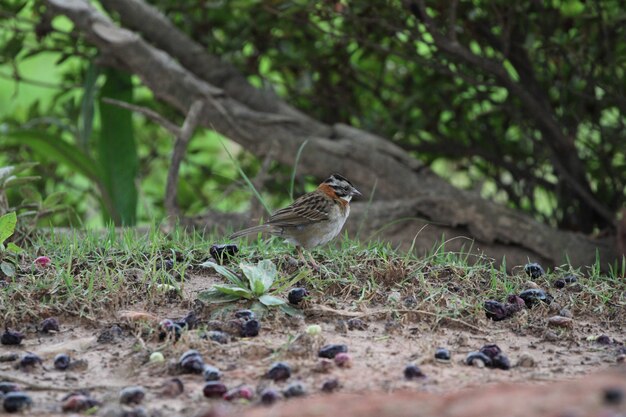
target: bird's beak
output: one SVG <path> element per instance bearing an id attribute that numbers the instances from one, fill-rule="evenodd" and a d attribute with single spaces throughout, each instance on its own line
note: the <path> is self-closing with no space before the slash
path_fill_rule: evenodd
<path id="1" fill-rule="evenodd" d="M 351 194 L 354 196 L 362 196 L 361 192 L 360 192 L 355 188 L 353 187 L 351 191 Z"/>

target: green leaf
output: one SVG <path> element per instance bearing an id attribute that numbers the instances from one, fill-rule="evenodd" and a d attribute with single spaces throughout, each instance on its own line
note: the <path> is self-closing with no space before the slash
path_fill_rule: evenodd
<path id="1" fill-rule="evenodd" d="M 14 233 L 17 221 L 17 217 L 15 212 L 10 212 L 0 217 L 0 243 L 3 243 Z"/>
<path id="2" fill-rule="evenodd" d="M 0 167 L 0 188 L 2 188 L 4 183 L 8 178 L 13 176 L 23 171 L 38 165 L 38 162 L 32 163 L 24 163 L 13 165 L 8 166 Z"/>
<path id="3" fill-rule="evenodd" d="M 53 208 L 62 202 L 66 195 L 66 193 L 61 191 L 57 191 L 59 192 L 54 192 L 48 195 L 44 201 L 43 202 L 43 207 L 48 209 Z"/>
<path id="4" fill-rule="evenodd" d="M 19 186 L 32 183 L 41 179 L 41 177 L 37 176 L 27 176 L 19 177 L 13 176 L 9 178 L 4 182 L 3 188 L 7 188 Z"/>
<path id="5" fill-rule="evenodd" d="M 35 129 L 26 129 L 28 130 L 11 131 L 5 134 L 0 134 L 0 138 L 10 144 L 19 144 L 27 146 L 40 156 L 49 160 L 53 160 L 67 166 L 74 171 L 89 178 L 96 183 L 100 180 L 100 171 L 96 162 L 76 146 L 65 141 L 59 136 L 51 135 L 46 132 Z"/>
<path id="6" fill-rule="evenodd" d="M 206 261 L 200 265 L 201 267 L 212 268 L 219 274 L 223 276 L 232 284 L 239 287 L 246 287 L 245 283 L 234 273 L 227 268 L 211 261 Z"/>
<path id="7" fill-rule="evenodd" d="M 259 297 L 259 301 L 263 304 L 267 306 L 273 306 L 282 305 L 286 303 L 286 301 L 280 298 L 270 295 L 266 294 Z"/>
<path id="8" fill-rule="evenodd" d="M 304 316 L 304 313 L 300 310 L 293 307 L 286 303 L 279 306 L 280 310 L 287 314 L 287 315 L 296 317 L 299 316 Z"/>
<path id="9" fill-rule="evenodd" d="M 250 299 L 254 297 L 250 290 L 245 288 L 227 285 L 213 285 L 213 289 L 222 293 L 243 298 Z"/>
<path id="10" fill-rule="evenodd" d="M 197 299 L 204 302 L 212 304 L 227 303 L 237 301 L 242 297 L 226 294 L 218 291 L 214 289 L 210 289 L 198 293 Z"/>
<path id="11" fill-rule="evenodd" d="M 249 264 L 240 264 L 243 273 L 248 279 L 252 290 L 257 296 L 261 296 L 270 290 L 277 274 L 276 266 L 269 260 L 260 260 L 256 266 Z"/>
<path id="12" fill-rule="evenodd" d="M 9 242 L 7 245 L 7 250 L 16 254 L 19 254 L 23 252 L 23 249 L 18 246 L 14 243 L 13 242 Z"/>
<path id="13" fill-rule="evenodd" d="M 7 262 L 3 262 L 1 263 L 0 264 L 0 270 L 8 277 L 14 277 L 15 275 L 15 267 L 11 264 Z"/>
<path id="14" fill-rule="evenodd" d="M 100 74 L 99 67 L 91 63 L 88 67 L 85 76 L 85 80 L 83 86 L 83 97 L 81 102 L 80 115 L 80 120 L 81 122 L 79 134 L 80 144 L 83 149 L 87 149 L 93 128 L 95 98 L 97 91 L 97 81 Z"/>
<path id="15" fill-rule="evenodd" d="M 103 174 L 102 181 L 111 201 L 111 207 L 106 207 L 114 211 L 108 213 L 109 218 L 104 220 L 113 220 L 116 225 L 126 225 L 131 226 L 135 224 L 136 218 L 138 193 L 136 187 L 136 181 L 139 165 L 131 111 L 104 102 L 103 98 L 110 98 L 126 102 L 133 102 L 133 86 L 130 74 L 114 69 L 105 69 L 106 81 L 101 90 L 99 105 L 99 110 L 101 131 L 98 143 L 98 155 Z"/>

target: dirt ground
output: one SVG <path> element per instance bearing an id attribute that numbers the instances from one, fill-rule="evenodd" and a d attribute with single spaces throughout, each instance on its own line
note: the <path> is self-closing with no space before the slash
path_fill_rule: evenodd
<path id="1" fill-rule="evenodd" d="M 282 314 L 263 317 L 260 335 L 253 338 L 231 338 L 227 345 L 202 339 L 199 332 L 185 332 L 179 342 L 161 341 L 150 329 L 163 318 L 181 318 L 193 307 L 196 292 L 209 287 L 213 278 L 204 274 L 192 274 L 187 278 L 185 300 L 177 299 L 146 312 L 145 305 L 136 305 L 131 311 L 113 311 L 110 320 L 97 323 L 60 318 L 61 329 L 59 333 L 41 334 L 32 327 L 21 346 L 0 346 L 0 358 L 10 353 L 34 352 L 42 358 L 43 363 L 30 370 L 17 369 L 16 361 L 0 362 L 0 381 L 15 381 L 33 398 L 33 407 L 24 414 L 36 416 L 69 415 L 62 412 L 63 397 L 74 391 L 83 390 L 103 404 L 95 415 L 110 416 L 275 416 L 329 416 L 340 412 L 345 416 L 455 416 L 490 415 L 611 416 L 626 415 L 626 374 L 616 371 L 623 365 L 625 330 L 618 325 L 594 320 L 593 316 L 575 320 L 574 329 L 521 326 L 519 320 L 493 322 L 482 318 L 473 322 L 439 320 L 403 309 L 398 315 L 378 314 L 376 310 L 354 311 L 346 305 L 323 306 L 316 297 L 304 307 L 305 317 L 288 317 Z M 176 365 L 181 354 L 190 348 L 198 349 L 206 363 L 217 367 L 223 372 L 222 381 L 229 388 L 248 384 L 257 394 L 267 387 L 281 391 L 295 381 L 301 382 L 308 393 L 304 398 L 281 400 L 271 407 L 259 405 L 258 394 L 251 402 L 204 398 L 202 390 L 204 383 L 202 375 L 181 374 Z M 509 370 L 472 367 L 464 364 L 465 355 L 489 343 L 498 344 L 514 366 Z M 333 365 L 325 372 L 319 372 L 318 348 L 329 343 L 347 344 L 353 365 L 345 369 Z M 139 406 L 119 406 L 120 389 L 133 385 L 143 386 L 147 394 Z M 264 377 L 271 364 L 280 360 L 292 366 L 292 376 L 284 382 L 274 382 Z M 78 366 L 66 371 L 55 370 L 52 359 L 59 353 L 67 353 Z M 426 377 L 409 380 L 404 377 L 404 367 L 410 363 L 417 364 Z M 175 376 L 184 383 L 184 392 L 174 397 L 164 386 Z M 219 324 L 206 308 L 197 310 L 200 319 L 210 328 Z M 341 384 L 336 394 L 323 393 L 320 386 L 335 377 Z M 448 363 L 434 360 L 436 347 L 448 348 L 453 356 Z M 360 318 L 367 328 L 349 330 L 344 321 L 354 316 Z M 101 335 L 115 324 L 123 331 L 106 340 Z M 164 353 L 164 363 L 149 362 L 149 355 L 155 351 Z M 321 334 L 310 336 L 304 331 L 311 324 L 321 325 Z M 610 343 L 602 345 L 588 336 L 608 334 Z"/>

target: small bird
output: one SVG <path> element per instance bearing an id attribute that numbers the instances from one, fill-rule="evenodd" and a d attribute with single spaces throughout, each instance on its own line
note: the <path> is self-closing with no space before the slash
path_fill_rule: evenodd
<path id="1" fill-rule="evenodd" d="M 230 235 L 228 239 L 234 239 L 246 235 L 256 233 L 268 233 L 275 236 L 284 237 L 286 242 L 295 245 L 299 256 L 306 263 L 303 253 L 302 248 L 308 249 L 327 243 L 339 234 L 350 212 L 349 204 L 353 196 L 360 196 L 361 194 L 346 178 L 338 174 L 333 174 L 313 191 L 299 197 L 290 205 L 273 213 L 266 223 L 241 230 Z M 315 262 L 311 256 L 312 265 L 317 269 Z"/>

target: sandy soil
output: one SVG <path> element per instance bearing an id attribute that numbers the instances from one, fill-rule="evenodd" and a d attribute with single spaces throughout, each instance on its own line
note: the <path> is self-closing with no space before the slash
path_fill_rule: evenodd
<path id="1" fill-rule="evenodd" d="M 96 414 L 106 416 L 152 415 L 157 416 L 235 415 L 264 416 L 318 416 L 335 414 L 368 416 L 547 415 L 559 416 L 590 415 L 624 415 L 626 398 L 614 404 L 604 404 L 603 390 L 615 386 L 626 397 L 626 376 L 612 373 L 623 359 L 625 331 L 616 324 L 600 323 L 592 318 L 576 319 L 574 329 L 551 329 L 546 326 L 523 326 L 524 315 L 539 314 L 533 311 L 525 312 L 516 320 L 493 322 L 482 319 L 468 324 L 428 320 L 419 314 L 374 314 L 375 310 L 356 313 L 367 326 L 364 330 L 349 330 L 345 324 L 347 305 L 333 309 L 311 303 L 305 307 L 306 318 L 290 318 L 281 314 L 263 318 L 260 336 L 253 338 L 232 338 L 226 345 L 200 338 L 199 332 L 188 332 L 176 343 L 160 340 L 150 329 L 163 318 L 181 318 L 192 308 L 196 292 L 209 287 L 211 280 L 208 276 L 191 274 L 186 283 L 185 300 L 177 299 L 146 312 L 139 304 L 132 311 L 146 313 L 113 312 L 110 321 L 91 323 L 60 317 L 61 332 L 51 334 L 37 333 L 32 326 L 21 346 L 0 346 L 0 354 L 34 352 L 42 358 L 44 364 L 31 370 L 18 369 L 15 361 L 0 362 L 0 380 L 18 382 L 35 402 L 27 415 L 68 415 L 61 410 L 63 397 L 72 391 L 85 390 L 102 404 Z M 197 349 L 207 363 L 218 367 L 223 373 L 222 381 L 230 388 L 245 384 L 259 392 L 267 388 L 282 390 L 295 380 L 301 382 L 307 390 L 306 398 L 282 400 L 270 408 L 258 404 L 258 394 L 251 404 L 204 398 L 202 391 L 204 381 L 201 375 L 181 374 L 176 365 L 180 355 L 189 348 Z M 514 365 L 507 371 L 467 366 L 463 363 L 467 354 L 488 343 L 497 343 Z M 318 372 L 317 349 L 328 343 L 347 344 L 353 362 L 350 368 L 331 367 L 327 372 Z M 122 387 L 142 385 L 147 393 L 140 405 L 135 407 L 119 406 L 119 393 Z M 269 365 L 278 360 L 290 363 L 293 373 L 287 381 L 276 383 L 264 377 Z M 53 357 L 65 352 L 81 365 L 63 372 L 53 368 Z M 184 392 L 175 397 L 164 393 L 164 384 L 176 376 L 184 383 Z M 402 372 L 408 363 L 416 363 L 427 377 L 411 380 L 405 379 Z M 322 383 L 336 377 L 341 383 L 338 395 L 321 393 Z M 434 360 L 434 351 L 439 346 L 448 348 L 453 355 L 449 363 Z M 119 325 L 123 332 L 106 343 L 99 336 L 113 325 Z M 205 308 L 197 314 L 210 327 L 219 325 Z M 149 363 L 149 354 L 154 351 L 163 352 L 165 363 Z M 612 341 L 604 346 L 587 338 L 606 333 Z M 309 337 L 304 330 L 311 324 L 321 325 L 321 334 Z M 533 408 L 523 398 L 533 397 Z M 560 385 L 553 381 L 578 380 Z M 572 413 L 567 410 L 591 410 Z"/>

